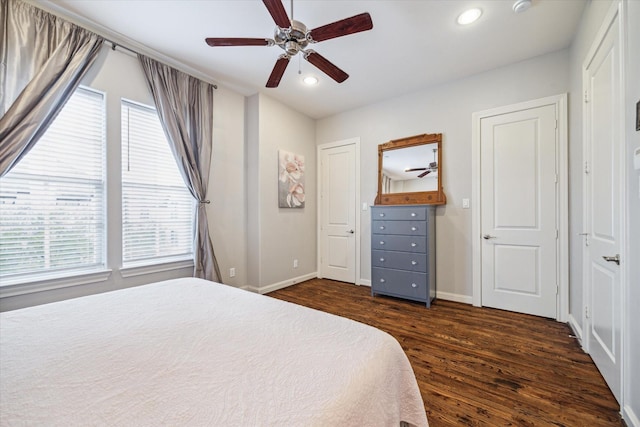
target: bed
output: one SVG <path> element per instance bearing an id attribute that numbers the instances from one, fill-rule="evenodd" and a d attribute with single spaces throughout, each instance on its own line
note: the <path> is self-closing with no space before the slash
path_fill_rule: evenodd
<path id="1" fill-rule="evenodd" d="M 187 278 L 167 281 L 8 312 L 0 314 L 0 425 L 5 425 L 216 426 L 366 426 L 428 425 L 425 410 L 413 371 L 403 350 L 393 337 L 375 328 L 343 318 L 231 287 L 199 279 Z"/>

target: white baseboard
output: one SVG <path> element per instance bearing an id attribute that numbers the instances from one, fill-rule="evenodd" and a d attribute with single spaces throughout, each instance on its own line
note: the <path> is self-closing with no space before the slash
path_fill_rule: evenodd
<path id="1" fill-rule="evenodd" d="M 582 329 L 575 318 L 572 314 L 569 314 L 568 324 L 581 345 L 582 347 L 583 342 Z"/>
<path id="2" fill-rule="evenodd" d="M 436 291 L 436 298 L 446 300 L 463 303 L 470 304 L 472 303 L 472 298 L 469 296 L 456 294 L 445 292 L 440 292 Z M 371 280 L 365 279 L 360 279 L 360 286 L 366 286 L 371 287 Z"/>
<path id="3" fill-rule="evenodd" d="M 255 293 L 264 294 L 281 289 L 285 288 L 292 285 L 308 280 L 312 279 L 317 278 L 317 272 L 313 272 L 308 274 L 285 280 L 280 282 L 265 286 L 259 288 L 250 286 L 243 287 L 243 289 L 250 291 Z"/>
<path id="4" fill-rule="evenodd" d="M 468 304 L 472 304 L 472 296 L 451 293 L 438 291 L 436 289 L 436 299 L 448 300 L 449 301 L 458 302 Z"/>
<path id="5" fill-rule="evenodd" d="M 640 419 L 629 406 L 630 405 L 625 405 L 623 409 L 622 414 L 624 420 L 629 427 L 640 427 Z"/>

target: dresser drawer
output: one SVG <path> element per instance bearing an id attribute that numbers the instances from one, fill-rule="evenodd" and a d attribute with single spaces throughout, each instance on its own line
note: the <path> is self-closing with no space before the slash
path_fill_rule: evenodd
<path id="1" fill-rule="evenodd" d="M 427 232 L 427 223 L 424 221 L 387 221 L 375 220 L 372 224 L 372 234 L 383 234 L 406 235 L 426 236 Z"/>
<path id="2" fill-rule="evenodd" d="M 427 208 L 424 206 L 403 206 L 401 207 L 373 207 L 372 218 L 374 220 L 419 220 L 424 221 L 427 217 Z"/>
<path id="3" fill-rule="evenodd" d="M 372 253 L 372 266 L 379 267 L 427 273 L 427 259 L 426 254 L 405 252 L 397 252 L 373 250 Z"/>
<path id="4" fill-rule="evenodd" d="M 427 241 L 426 236 L 414 236 L 392 235 L 372 235 L 371 246 L 372 250 L 385 250 L 409 252 L 420 253 L 427 253 Z"/>
<path id="5" fill-rule="evenodd" d="M 372 293 L 379 291 L 387 295 L 402 297 L 422 301 L 426 301 L 428 296 L 427 287 L 427 273 L 422 273 L 372 267 Z"/>

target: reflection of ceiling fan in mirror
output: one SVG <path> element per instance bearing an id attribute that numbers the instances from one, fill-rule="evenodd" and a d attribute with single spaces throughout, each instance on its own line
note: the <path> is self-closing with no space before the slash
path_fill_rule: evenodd
<path id="1" fill-rule="evenodd" d="M 429 167 L 415 168 L 408 168 L 404 169 L 404 172 L 406 172 L 425 171 L 417 176 L 417 178 L 422 178 L 431 173 L 432 172 L 436 172 L 438 168 L 437 162 L 436 159 L 436 155 L 437 149 L 433 149 L 434 161 L 430 163 L 429 162 Z"/>
<path id="2" fill-rule="evenodd" d="M 278 86 L 291 57 L 295 56 L 298 52 L 302 52 L 304 59 L 308 61 L 337 82 L 341 83 L 347 79 L 349 75 L 312 49 L 305 49 L 309 43 L 315 43 L 372 29 L 373 24 L 369 13 L 363 13 L 310 30 L 302 23 L 293 19 L 293 0 L 291 0 L 291 6 L 292 16 L 290 20 L 281 0 L 262 0 L 276 24 L 274 39 L 262 38 L 205 38 L 207 45 L 214 47 L 225 46 L 270 46 L 277 45 L 286 52 L 280 55 L 265 86 L 272 89 Z"/>

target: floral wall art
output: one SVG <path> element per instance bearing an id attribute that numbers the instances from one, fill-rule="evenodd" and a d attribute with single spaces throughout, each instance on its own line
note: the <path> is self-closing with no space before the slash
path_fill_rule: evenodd
<path id="1" fill-rule="evenodd" d="M 304 208 L 305 202 L 304 177 L 305 168 L 304 161 L 304 156 L 295 154 L 284 150 L 279 150 L 278 156 L 279 160 L 279 173 L 278 200 L 280 208 Z"/>

